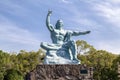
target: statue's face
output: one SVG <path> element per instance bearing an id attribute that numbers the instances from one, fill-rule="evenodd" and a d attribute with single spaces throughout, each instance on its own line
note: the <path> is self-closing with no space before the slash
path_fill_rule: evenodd
<path id="1" fill-rule="evenodd" d="M 63 21 L 62 20 L 58 20 L 56 24 L 56 29 L 61 29 L 63 26 Z"/>

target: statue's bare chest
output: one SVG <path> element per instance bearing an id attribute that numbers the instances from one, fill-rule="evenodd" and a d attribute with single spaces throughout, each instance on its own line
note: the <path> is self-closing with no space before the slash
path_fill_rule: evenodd
<path id="1" fill-rule="evenodd" d="M 66 34 L 66 31 L 62 30 L 54 30 L 54 32 L 52 32 L 52 38 L 54 38 L 54 39 L 59 41 L 63 41 Z"/>
<path id="2" fill-rule="evenodd" d="M 53 34 L 56 36 L 65 36 L 66 35 L 66 31 L 62 30 L 55 30 Z"/>

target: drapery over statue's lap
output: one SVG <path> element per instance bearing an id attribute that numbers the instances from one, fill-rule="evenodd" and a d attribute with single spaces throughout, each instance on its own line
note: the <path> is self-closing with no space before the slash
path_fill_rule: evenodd
<path id="1" fill-rule="evenodd" d="M 79 60 L 75 59 L 74 60 L 72 59 L 73 57 L 70 51 L 69 50 L 69 45 L 70 45 L 72 44 L 65 43 L 61 45 L 58 45 L 54 44 L 56 45 L 53 44 L 41 43 L 41 47 L 45 49 L 47 52 L 46 51 L 46 56 L 44 62 L 44 64 L 79 64 L 80 63 Z"/>
<path id="2" fill-rule="evenodd" d="M 81 32 L 79 31 L 71 31 L 62 29 L 63 25 L 63 21 L 62 20 L 58 20 L 54 28 L 53 25 L 50 24 L 50 17 L 52 13 L 52 11 L 48 11 L 47 17 L 46 20 L 46 25 L 48 29 L 49 30 L 51 35 L 52 43 L 48 43 L 44 42 L 41 43 L 41 47 L 46 50 L 46 55 L 44 60 L 44 64 L 80 64 L 80 62 L 77 58 L 77 50 L 75 41 L 74 41 L 70 39 L 72 36 L 76 36 L 83 35 L 90 33 L 90 31 Z"/>

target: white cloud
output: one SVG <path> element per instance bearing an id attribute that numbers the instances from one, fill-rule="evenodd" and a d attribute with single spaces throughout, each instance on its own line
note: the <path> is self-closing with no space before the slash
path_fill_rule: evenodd
<path id="1" fill-rule="evenodd" d="M 88 18 L 89 13 L 87 13 L 83 11 L 82 12 L 80 8 L 79 10 L 79 8 L 76 4 L 72 4 L 74 5 L 70 6 L 68 10 L 69 10 L 70 14 L 67 14 L 71 16 L 70 17 L 66 17 L 66 20 L 72 22 L 72 24 L 75 24 L 76 26 L 77 27 L 73 26 L 75 27 L 72 26 L 67 28 L 72 29 L 75 30 L 73 29 L 79 30 L 80 29 L 84 29 L 97 30 L 97 32 L 99 28 L 103 27 L 103 25 L 98 23 L 98 22 L 92 19 Z M 85 27 L 82 27 L 83 26 Z"/>
<path id="2" fill-rule="evenodd" d="M 1 20 L 0 18 L 0 37 L 1 37 L 0 41 L 7 41 L 11 42 L 9 41 L 14 42 L 20 44 L 24 44 L 29 45 L 27 44 L 32 45 L 37 45 L 38 42 L 39 44 L 39 41 L 35 38 L 34 38 L 32 33 L 27 30 L 20 28 L 20 25 L 19 27 L 15 24 L 10 21 L 6 18 L 2 16 L 0 16 Z"/>
<path id="3" fill-rule="evenodd" d="M 82 2 L 85 2 L 89 5 L 91 5 L 91 9 L 95 11 L 94 14 L 100 16 L 101 18 L 99 19 L 103 19 L 103 21 L 108 23 L 114 26 L 115 27 L 120 28 L 120 0 L 103 0 L 105 1 L 101 0 L 102 1 L 94 0 L 86 0 Z"/>
<path id="4" fill-rule="evenodd" d="M 119 49 L 120 45 L 117 43 L 120 43 L 120 41 L 119 40 L 115 40 L 113 41 L 100 41 L 96 43 L 95 42 L 95 47 L 98 49 L 103 50 L 107 50 L 105 51 L 111 52 L 115 54 L 120 54 L 120 47 Z"/>
<path id="5" fill-rule="evenodd" d="M 110 3 L 120 4 L 120 0 L 106 0 L 108 1 L 112 2 Z"/>
<path id="6" fill-rule="evenodd" d="M 61 0 L 61 2 L 66 3 L 73 3 L 69 0 Z"/>
<path id="7" fill-rule="evenodd" d="M 2 8 L 0 8 L 1 11 L 4 11 L 10 14 L 17 15 L 21 15 L 21 13 L 23 17 L 24 15 L 28 10 L 24 7 L 23 7 L 19 4 L 15 3 L 12 1 L 6 0 L 8 1 L 0 1 L 0 5 L 4 7 Z"/>
<path id="8" fill-rule="evenodd" d="M 101 3 L 99 2 L 99 3 L 93 4 L 94 6 L 93 9 L 99 12 L 98 13 L 96 13 L 106 19 L 103 19 L 104 21 L 109 22 L 109 24 L 111 24 L 119 28 L 120 28 L 120 6 L 118 6 L 117 4 L 112 3 L 112 2 L 116 2 L 112 0 L 111 1 L 107 1 L 103 3 L 102 1 Z M 120 3 L 120 0 L 119 3 Z M 112 1 L 112 2 L 111 2 Z"/>

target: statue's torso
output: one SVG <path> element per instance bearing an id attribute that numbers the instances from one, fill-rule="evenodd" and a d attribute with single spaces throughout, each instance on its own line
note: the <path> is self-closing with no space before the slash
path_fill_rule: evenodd
<path id="1" fill-rule="evenodd" d="M 51 38 L 53 43 L 56 44 L 63 44 L 64 42 L 64 38 L 67 32 L 68 31 L 62 30 L 53 29 L 55 30 L 51 32 Z"/>

